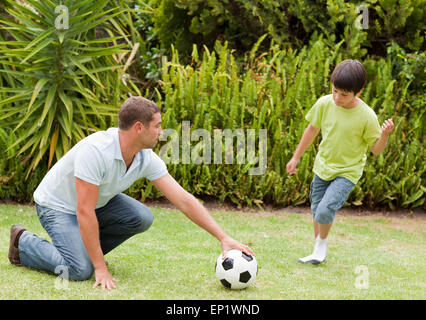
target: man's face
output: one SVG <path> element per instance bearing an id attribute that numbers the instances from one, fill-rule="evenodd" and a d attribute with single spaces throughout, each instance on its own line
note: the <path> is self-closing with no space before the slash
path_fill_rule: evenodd
<path id="1" fill-rule="evenodd" d="M 354 107 L 355 98 L 359 93 L 356 95 L 352 92 L 345 91 L 337 88 L 336 89 L 333 85 L 332 89 L 332 93 L 333 99 L 336 105 L 340 107 L 349 108 Z"/>
<path id="2" fill-rule="evenodd" d="M 141 130 L 140 135 L 141 143 L 143 146 L 143 148 L 150 148 L 150 149 L 154 148 L 157 143 L 159 138 L 162 133 L 161 122 L 161 113 L 158 112 L 153 115 L 153 120 L 149 123 L 149 127 L 148 128 L 141 124 Z"/>

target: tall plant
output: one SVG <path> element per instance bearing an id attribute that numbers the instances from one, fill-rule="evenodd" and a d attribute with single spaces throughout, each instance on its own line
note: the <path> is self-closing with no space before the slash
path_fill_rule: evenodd
<path id="1" fill-rule="evenodd" d="M 182 64 L 179 59 L 179 52 L 172 47 L 172 61 L 163 60 L 161 90 L 157 95 L 157 102 L 163 109 L 163 122 L 168 129 L 174 129 L 176 134 L 167 135 L 168 145 L 158 146 L 159 154 L 170 160 L 168 170 L 190 192 L 200 196 L 211 196 L 222 201 L 229 200 L 238 205 L 261 205 L 266 203 L 279 206 L 298 205 L 309 203 L 309 186 L 313 176 L 312 168 L 321 137 L 317 138 L 302 157 L 297 174 L 291 176 L 287 174 L 286 167 L 308 123 L 304 117 L 318 98 L 331 92 L 330 75 L 334 66 L 347 57 L 343 42 L 331 47 L 322 38 L 299 50 L 283 49 L 278 45 L 274 45 L 266 52 L 258 51 L 262 37 L 249 53 L 243 63 L 237 63 L 232 51 L 228 49 L 227 44 L 216 43 L 215 51 L 210 52 L 206 47 L 201 55 L 194 45 L 191 64 Z M 395 78 L 392 73 L 392 60 L 388 59 L 368 59 L 363 61 L 369 75 L 369 81 L 361 97 L 377 113 L 380 123 L 392 116 L 395 127 L 385 151 L 378 156 L 369 155 L 363 175 L 347 201 L 355 206 L 365 205 L 370 206 L 386 205 L 392 208 L 406 208 L 425 207 L 425 182 L 426 162 L 423 149 L 425 109 L 423 96 L 410 94 L 411 79 L 407 79 L 404 73 Z M 225 130 L 252 129 L 259 135 L 260 129 L 267 129 L 267 167 L 263 174 L 249 175 L 249 167 L 260 167 L 260 161 L 254 165 L 246 158 L 242 164 L 235 160 L 231 165 L 222 160 L 217 162 L 211 154 L 228 153 L 238 157 L 237 143 L 239 139 L 236 134 L 233 145 L 228 147 L 220 141 L 218 149 L 214 137 L 215 129 Z M 130 189 L 130 193 L 143 199 L 155 191 L 141 179 Z M 167 153 L 173 149 L 171 141 L 177 137 L 179 138 L 175 154 L 175 161 Z M 210 162 L 194 162 L 202 151 L 203 156 L 210 151 Z M 254 154 L 260 159 L 260 143 L 255 143 Z M 184 138 L 184 121 L 190 121 L 189 131 Z M 198 133 L 200 128 L 211 134 L 198 139 Z M 247 144 L 239 149 L 248 151 L 248 134 L 245 134 Z M 184 160 L 184 153 L 189 151 L 192 160 Z M 192 139 L 187 145 L 188 137 Z"/>
<path id="2" fill-rule="evenodd" d="M 106 127 L 116 120 L 117 106 L 127 92 L 140 94 L 137 88 L 127 81 L 123 81 L 124 72 L 130 61 L 122 58 L 138 45 L 129 42 L 125 31 L 115 21 L 128 10 L 106 0 L 63 1 L 55 0 L 27 0 L 25 5 L 13 1 L 5 0 L 7 16 L 0 18 L 0 23 L 7 34 L 0 41 L 0 63 L 3 67 L 0 71 L 0 88 L 3 98 L 0 102 L 0 121 L 8 119 L 18 137 L 9 149 L 16 150 L 13 155 L 25 154 L 30 160 L 27 175 L 45 158 L 49 166 L 58 159 L 83 137 L 97 129 Z"/>

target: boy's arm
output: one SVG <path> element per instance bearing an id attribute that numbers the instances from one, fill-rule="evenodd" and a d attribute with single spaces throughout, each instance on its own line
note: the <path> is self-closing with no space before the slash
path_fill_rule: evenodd
<path id="1" fill-rule="evenodd" d="M 308 147 L 314 140 L 318 134 L 321 128 L 317 128 L 309 124 L 307 128 L 306 128 L 293 156 L 286 166 L 286 169 L 289 174 L 295 174 L 297 171 L 297 165 L 300 161 L 301 157 Z"/>
<path id="2" fill-rule="evenodd" d="M 380 138 L 376 140 L 376 142 L 372 145 L 370 149 L 374 155 L 379 155 L 385 148 L 387 144 L 389 136 L 394 127 L 394 125 L 392 119 L 387 119 L 383 124 L 381 128 L 382 132 Z"/>

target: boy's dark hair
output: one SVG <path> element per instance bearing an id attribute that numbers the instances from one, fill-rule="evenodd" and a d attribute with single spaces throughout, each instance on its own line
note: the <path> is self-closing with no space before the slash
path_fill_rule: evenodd
<path id="1" fill-rule="evenodd" d="M 153 115 L 160 111 L 159 107 L 153 102 L 145 98 L 136 96 L 133 96 L 129 98 L 121 105 L 118 116 L 118 125 L 119 129 L 126 130 L 130 128 L 135 122 L 140 121 L 145 127 L 149 127 L 149 123 L 153 120 Z"/>
<path id="2" fill-rule="evenodd" d="M 365 86 L 367 79 L 367 75 L 366 71 L 361 62 L 357 60 L 347 59 L 338 64 L 335 68 L 331 76 L 331 81 L 335 88 L 356 94 Z"/>

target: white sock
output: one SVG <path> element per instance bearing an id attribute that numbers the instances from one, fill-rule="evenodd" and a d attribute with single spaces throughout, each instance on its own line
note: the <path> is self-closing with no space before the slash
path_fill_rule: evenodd
<path id="1" fill-rule="evenodd" d="M 314 249 L 314 250 L 312 254 L 306 257 L 302 258 L 299 259 L 300 262 L 305 263 L 310 263 L 317 264 L 323 262 L 326 258 L 328 243 L 328 238 L 324 239 L 321 239 L 319 235 L 318 235 L 315 242 Z"/>

